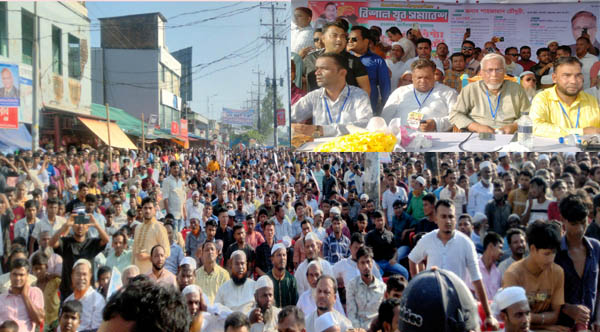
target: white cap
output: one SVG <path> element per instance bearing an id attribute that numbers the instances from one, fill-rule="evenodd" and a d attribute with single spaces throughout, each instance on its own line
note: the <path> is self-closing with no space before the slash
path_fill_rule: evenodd
<path id="1" fill-rule="evenodd" d="M 282 239 L 281 243 L 287 248 L 291 247 L 292 243 L 292 239 L 288 236 L 284 236 Z"/>
<path id="2" fill-rule="evenodd" d="M 193 196 L 199 196 L 200 194 L 197 190 L 193 192 L 192 195 Z"/>
<path id="3" fill-rule="evenodd" d="M 206 183 L 205 187 L 212 187 L 212 185 L 209 181 L 208 183 Z"/>
<path id="4" fill-rule="evenodd" d="M 129 189 L 130 191 L 133 190 L 137 191 L 137 187 L 134 185 L 130 186 Z"/>
<path id="5" fill-rule="evenodd" d="M 556 40 L 551 40 L 547 42 L 546 46 L 549 47 L 550 44 L 555 43 L 560 43 Z"/>
<path id="6" fill-rule="evenodd" d="M 529 71 L 525 71 L 523 72 L 518 76 L 521 77 L 528 75 L 536 75 L 533 72 Z"/>
<path id="7" fill-rule="evenodd" d="M 484 214 L 480 212 L 477 212 L 473 217 L 473 223 L 480 223 L 485 220 L 487 220 L 487 216 Z"/>
<path id="8" fill-rule="evenodd" d="M 199 214 L 197 213 L 193 213 L 190 217 L 189 219 L 192 220 L 190 219 L 195 219 L 199 221 L 201 218 Z"/>
<path id="9" fill-rule="evenodd" d="M 235 217 L 235 211 L 233 210 L 228 210 L 227 213 L 229 217 Z"/>
<path id="10" fill-rule="evenodd" d="M 73 268 L 74 270 L 78 265 L 83 264 L 84 264 L 88 266 L 90 270 L 92 270 L 92 266 L 89 260 L 82 258 L 81 258 L 74 263 Z"/>
<path id="11" fill-rule="evenodd" d="M 426 184 L 426 179 L 421 176 L 418 176 L 416 179 L 416 181 L 420 183 L 423 186 L 427 185 Z"/>
<path id="12" fill-rule="evenodd" d="M 321 210 L 317 210 L 314 214 L 315 216 L 318 215 L 322 216 L 322 217 L 324 216 L 324 212 Z"/>
<path id="13" fill-rule="evenodd" d="M 370 197 L 366 194 L 362 194 L 361 196 L 360 194 L 360 200 L 368 200 L 369 198 Z"/>
<path id="14" fill-rule="evenodd" d="M 194 258 L 189 256 L 186 256 L 179 264 L 180 267 L 187 264 L 188 265 L 189 265 L 191 270 L 194 271 L 195 271 L 197 266 L 196 262 Z"/>
<path id="15" fill-rule="evenodd" d="M 480 170 L 483 170 L 485 168 L 491 168 L 491 163 L 489 161 L 485 161 L 479 164 L 481 165 L 479 166 Z"/>
<path id="16" fill-rule="evenodd" d="M 321 332 L 326 331 L 326 330 L 339 324 L 331 312 L 326 312 L 317 318 L 315 322 L 316 332 Z"/>
<path id="17" fill-rule="evenodd" d="M 271 256 L 275 254 L 279 249 L 286 249 L 285 245 L 282 243 L 277 243 L 272 247 L 271 252 Z"/>
<path id="18" fill-rule="evenodd" d="M 309 232 L 305 237 L 304 240 L 305 242 L 311 240 L 317 242 L 319 241 L 319 239 L 317 235 L 313 232 Z"/>
<path id="19" fill-rule="evenodd" d="M 491 308 L 494 315 L 497 316 L 499 315 L 501 311 L 507 308 L 516 303 L 522 302 L 523 301 L 528 302 L 527 297 L 525 291 L 522 287 L 516 286 L 513 286 L 498 290 L 495 296 Z"/>
<path id="20" fill-rule="evenodd" d="M 546 154 L 541 154 L 539 155 L 537 160 L 539 161 L 544 160 L 549 161 L 550 159 L 548 155 Z"/>
<path id="21" fill-rule="evenodd" d="M 341 213 L 340 209 L 337 207 L 332 207 L 330 210 L 330 214 L 333 214 L 340 215 Z"/>
<path id="22" fill-rule="evenodd" d="M 398 42 L 393 42 L 391 45 L 392 49 L 395 46 L 400 46 L 403 50 L 405 53 L 404 45 L 403 47 L 402 43 Z"/>
<path id="23" fill-rule="evenodd" d="M 499 159 L 502 158 L 506 157 L 509 155 L 505 152 L 500 152 L 499 155 Z"/>
<path id="24" fill-rule="evenodd" d="M 266 275 L 263 275 L 256 281 L 254 291 L 255 289 L 255 292 L 262 288 L 268 287 L 270 288 L 274 288 L 273 283 L 270 277 Z"/>

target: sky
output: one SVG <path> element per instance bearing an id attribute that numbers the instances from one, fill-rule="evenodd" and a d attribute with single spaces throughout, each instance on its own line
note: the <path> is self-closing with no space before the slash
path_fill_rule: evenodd
<path id="1" fill-rule="evenodd" d="M 261 99 L 265 94 L 265 76 L 273 77 L 272 49 L 270 40 L 260 39 L 261 36 L 271 36 L 271 3 L 284 10 L 275 10 L 275 21 L 283 25 L 276 28 L 276 34 L 286 39 L 276 43 L 276 78 L 284 77 L 284 86 L 277 91 L 287 106 L 288 94 L 286 74 L 288 69 L 286 49 L 290 44 L 290 34 L 289 30 L 291 15 L 290 2 L 263 2 L 261 10 L 259 2 L 226 2 L 100 2 L 87 1 L 86 5 L 91 23 L 91 47 L 100 47 L 100 34 L 98 18 L 158 12 L 166 18 L 165 39 L 168 50 L 172 52 L 191 46 L 193 54 L 192 65 L 205 64 L 231 54 L 244 54 L 240 56 L 232 56 L 223 61 L 203 67 L 193 73 L 193 99 L 190 104 L 193 110 L 209 118 L 219 120 L 222 108 L 244 109 L 252 89 L 256 98 L 258 78 L 255 72 L 259 70 L 264 73 L 261 77 Z M 207 97 L 209 97 L 210 115 L 207 109 Z M 203 22 L 198 22 L 206 19 L 217 18 Z M 261 26 L 261 19 L 263 24 L 270 26 Z"/>

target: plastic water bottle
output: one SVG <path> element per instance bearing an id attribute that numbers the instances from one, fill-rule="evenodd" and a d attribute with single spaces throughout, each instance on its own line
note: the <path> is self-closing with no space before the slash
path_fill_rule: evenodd
<path id="1" fill-rule="evenodd" d="M 518 134 L 517 138 L 519 143 L 528 149 L 533 151 L 533 123 L 531 119 L 527 113 L 523 113 L 520 118 L 518 122 Z"/>

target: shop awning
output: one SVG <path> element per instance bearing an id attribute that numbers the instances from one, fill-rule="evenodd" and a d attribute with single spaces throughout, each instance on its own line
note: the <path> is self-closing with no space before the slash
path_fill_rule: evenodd
<path id="1" fill-rule="evenodd" d="M 32 146 L 32 137 L 27 129 L 24 124 L 20 123 L 18 129 L 0 129 L 0 152 L 7 153 L 12 153 L 17 150 L 31 150 Z"/>
<path id="2" fill-rule="evenodd" d="M 116 123 L 110 122 L 110 130 L 111 146 L 116 148 L 137 149 L 135 145 L 119 127 Z M 87 127 L 106 144 L 108 145 L 108 133 L 106 121 L 102 121 L 89 119 L 81 117 L 77 118 Z"/>

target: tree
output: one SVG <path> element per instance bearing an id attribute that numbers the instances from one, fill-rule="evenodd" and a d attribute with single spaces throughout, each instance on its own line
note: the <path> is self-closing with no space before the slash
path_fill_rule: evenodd
<path id="1" fill-rule="evenodd" d="M 272 136 L 274 127 L 274 122 L 273 99 L 273 92 L 272 88 L 268 88 L 265 96 L 261 102 L 261 111 L 260 109 L 261 117 L 261 125 L 258 132 L 262 133 L 266 137 Z M 277 104 L 277 109 L 284 108 L 282 101 L 278 93 L 276 102 Z"/>
<path id="2" fill-rule="evenodd" d="M 242 143 L 248 146 L 249 144 L 250 139 L 255 139 L 258 143 L 262 144 L 265 141 L 266 137 L 255 129 L 253 129 L 240 134 L 232 134 L 231 138 L 231 142 L 235 145 L 235 144 Z"/>

